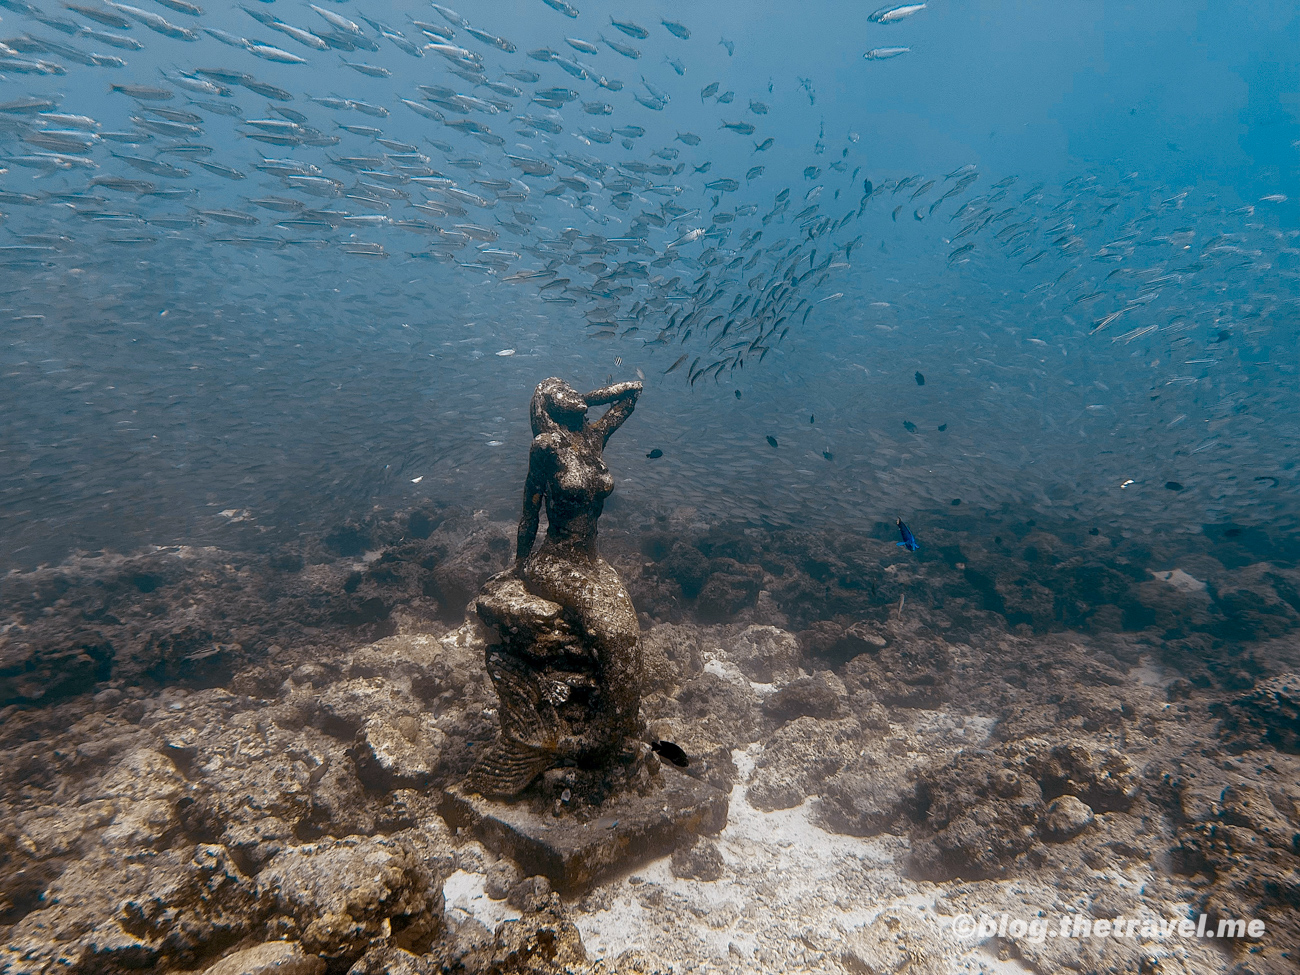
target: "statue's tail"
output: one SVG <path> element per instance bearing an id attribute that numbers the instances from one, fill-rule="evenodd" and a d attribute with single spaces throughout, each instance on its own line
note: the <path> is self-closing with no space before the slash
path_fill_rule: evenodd
<path id="1" fill-rule="evenodd" d="M 560 734 L 559 721 L 553 706 L 543 700 L 536 675 L 529 673 L 509 655 L 489 651 L 487 660 L 489 672 L 498 692 L 502 734 L 479 757 L 465 781 L 465 788 L 489 796 L 509 797 L 519 794 L 543 772 L 557 764 L 556 743 Z"/>
<path id="2" fill-rule="evenodd" d="M 486 796 L 508 797 L 519 794 L 540 775 L 555 764 L 556 757 L 554 752 L 534 748 L 516 741 L 499 738 L 479 758 L 465 780 L 466 791 L 478 792 Z"/>

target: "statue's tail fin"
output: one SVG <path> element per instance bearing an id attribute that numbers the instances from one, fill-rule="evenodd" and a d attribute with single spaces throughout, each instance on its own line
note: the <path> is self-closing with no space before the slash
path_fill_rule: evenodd
<path id="1" fill-rule="evenodd" d="M 524 790 L 540 774 L 553 766 L 556 762 L 554 753 L 533 748 L 515 741 L 498 738 L 475 763 L 465 782 L 465 790 L 489 796 L 514 796 Z"/>

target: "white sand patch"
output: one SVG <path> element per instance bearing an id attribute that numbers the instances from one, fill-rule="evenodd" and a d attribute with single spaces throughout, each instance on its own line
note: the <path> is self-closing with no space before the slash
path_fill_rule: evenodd
<path id="1" fill-rule="evenodd" d="M 936 941 L 961 949 L 952 971 L 1013 975 L 1026 971 L 1018 961 L 1003 962 L 976 944 L 954 942 L 949 932 L 951 918 L 934 911 L 938 887 L 903 876 L 909 844 L 905 838 L 886 834 L 864 838 L 826 832 L 814 824 L 816 796 L 792 809 L 764 812 L 749 804 L 745 792 L 763 748 L 758 743 L 732 752 L 739 776 L 730 798 L 728 826 L 715 840 L 727 871 L 721 881 L 705 882 L 674 877 L 669 857 L 650 862 L 631 876 L 608 885 L 576 903 L 573 916 L 591 958 L 614 958 L 630 949 L 677 962 L 675 972 L 720 966 L 739 972 L 840 971 L 848 934 L 870 923 L 884 910 L 904 906 L 919 913 Z M 976 746 L 986 741 L 995 722 L 991 718 L 917 709 L 894 732 L 909 741 L 928 740 L 930 747 Z M 714 672 L 727 679 L 745 681 L 728 660 L 713 658 Z"/>
<path id="2" fill-rule="evenodd" d="M 522 915 L 504 900 L 494 901 L 487 896 L 484 889 L 485 875 L 458 870 L 449 876 L 444 885 L 444 898 L 447 911 L 458 911 L 477 920 L 489 930 L 495 930 L 496 926 L 505 921 L 517 919 Z"/>
<path id="3" fill-rule="evenodd" d="M 1163 581 L 1180 591 L 1191 593 L 1204 593 L 1207 589 L 1207 583 L 1196 579 L 1179 568 L 1160 571 L 1149 570 L 1156 579 Z"/>
<path id="4" fill-rule="evenodd" d="M 1148 657 L 1142 657 L 1138 666 L 1131 669 L 1128 674 L 1142 684 L 1151 687 L 1162 688 L 1173 682 L 1178 676 L 1157 664 Z"/>
<path id="5" fill-rule="evenodd" d="M 669 857 L 646 864 L 633 875 L 603 887 L 571 906 L 590 959 L 612 958 L 635 949 L 661 960 L 673 960 L 673 972 L 711 971 L 720 966 L 732 972 L 811 972 L 842 971 L 841 957 L 849 933 L 868 924 L 887 908 L 907 907 L 918 913 L 932 927 L 935 943 L 954 944 L 948 931 L 952 919 L 934 911 L 938 886 L 908 879 L 902 873 L 908 846 L 906 838 L 889 835 L 861 838 L 825 832 L 813 824 L 814 798 L 792 809 L 763 813 L 748 802 L 744 790 L 761 750 L 755 746 L 732 753 L 740 774 L 731 796 L 728 826 L 715 840 L 727 868 L 722 880 L 710 883 L 673 877 Z M 1027 970 L 1017 961 L 1001 961 L 980 945 L 962 943 L 952 972 L 1020 975 Z M 971 737 L 981 741 L 990 723 L 982 719 L 967 719 Z"/>
<path id="6" fill-rule="evenodd" d="M 736 665 L 726 658 L 721 648 L 703 652 L 704 661 L 703 672 L 715 675 L 731 683 L 745 684 L 749 681 Z"/>

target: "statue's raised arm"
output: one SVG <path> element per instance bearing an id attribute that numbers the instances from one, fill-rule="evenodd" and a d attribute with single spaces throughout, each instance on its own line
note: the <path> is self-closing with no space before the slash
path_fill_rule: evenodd
<path id="1" fill-rule="evenodd" d="M 643 384 L 638 381 L 629 381 L 610 385 L 587 393 L 583 398 L 590 407 L 611 403 L 611 407 L 602 417 L 591 425 L 593 430 L 602 435 L 602 448 L 611 436 L 630 416 L 635 408 L 636 401 L 643 389 Z"/>

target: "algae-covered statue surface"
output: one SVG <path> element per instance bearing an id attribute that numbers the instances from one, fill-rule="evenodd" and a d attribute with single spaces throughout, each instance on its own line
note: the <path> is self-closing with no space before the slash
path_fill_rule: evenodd
<path id="1" fill-rule="evenodd" d="M 466 786 L 485 795 L 511 796 L 523 791 L 541 772 L 567 761 L 594 768 L 611 761 L 641 732 L 640 703 L 641 665 L 638 621 L 631 600 L 616 572 L 596 551 L 597 522 L 615 481 L 601 458 L 605 443 L 632 413 L 643 386 L 638 382 L 617 383 L 583 395 L 559 378 L 549 378 L 537 385 L 530 407 L 533 435 L 514 567 L 488 580 L 476 601 L 476 611 L 496 636 L 486 653 L 487 668 L 499 697 L 500 735 L 472 768 Z M 609 404 L 609 410 L 595 422 L 587 422 L 587 408 Z M 543 502 L 548 523 L 545 539 L 535 545 Z"/>

